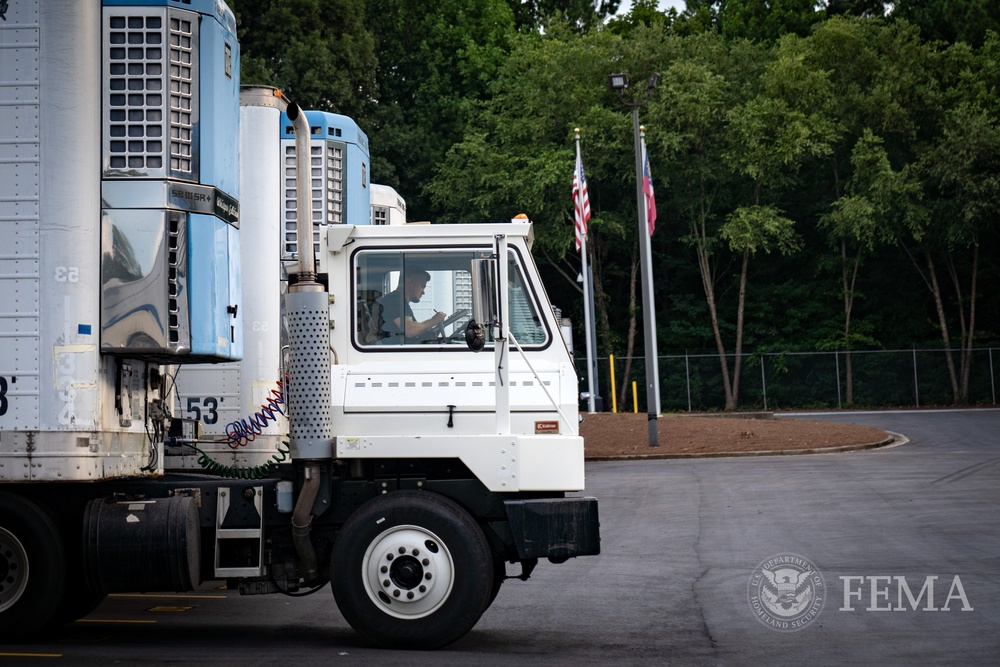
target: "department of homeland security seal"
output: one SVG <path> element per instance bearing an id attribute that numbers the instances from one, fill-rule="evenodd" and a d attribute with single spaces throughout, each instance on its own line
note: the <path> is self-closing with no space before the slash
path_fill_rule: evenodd
<path id="1" fill-rule="evenodd" d="M 764 560 L 752 571 L 748 584 L 748 601 L 752 612 L 759 622 L 774 630 L 788 632 L 800 630 L 815 621 L 824 606 L 827 597 L 825 581 L 815 564 L 803 557 L 795 554 L 779 554 Z"/>

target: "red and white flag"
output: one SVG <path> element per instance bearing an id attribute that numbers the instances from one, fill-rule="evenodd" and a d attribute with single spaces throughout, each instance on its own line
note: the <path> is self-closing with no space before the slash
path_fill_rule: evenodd
<path id="1" fill-rule="evenodd" d="M 642 141 L 643 165 L 643 188 L 646 212 L 646 218 L 648 233 L 651 236 L 655 230 L 656 208 L 653 185 L 650 171 L 648 155 L 644 139 Z"/>
<path id="2" fill-rule="evenodd" d="M 576 250 L 580 250 L 585 242 L 587 234 L 587 224 L 590 218 L 590 208 L 588 191 L 580 152 L 579 139 L 577 139 L 576 165 L 573 180 L 573 192 Z"/>

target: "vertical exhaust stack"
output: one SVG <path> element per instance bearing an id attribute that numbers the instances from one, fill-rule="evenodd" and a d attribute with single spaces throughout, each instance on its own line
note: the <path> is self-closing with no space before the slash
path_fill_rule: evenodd
<path id="1" fill-rule="evenodd" d="M 293 542 L 302 564 L 302 576 L 308 586 L 319 580 L 317 558 L 310 537 L 312 510 L 321 481 L 322 466 L 319 461 L 333 458 L 331 399 L 329 320 L 329 293 L 317 280 L 312 240 L 313 234 L 311 195 L 311 154 L 310 127 L 303 110 L 293 102 L 285 112 L 294 125 L 296 140 L 296 185 L 298 281 L 290 286 L 285 299 L 290 350 L 289 389 L 290 450 L 293 460 L 306 462 L 303 472 L 303 481 L 292 517 Z"/>
<path id="2" fill-rule="evenodd" d="M 291 453 L 294 460 L 319 460 L 333 458 L 332 435 L 329 324 L 329 296 L 324 286 L 317 281 L 312 245 L 311 168 L 310 128 L 304 112 L 292 102 L 285 111 L 295 127 L 296 141 L 298 281 L 289 287 L 286 302 L 290 346 L 289 393 Z"/>

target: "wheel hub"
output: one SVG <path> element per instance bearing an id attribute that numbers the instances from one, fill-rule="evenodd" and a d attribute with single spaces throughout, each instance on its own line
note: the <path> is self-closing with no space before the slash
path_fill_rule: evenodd
<path id="1" fill-rule="evenodd" d="M 419 561 L 413 556 L 406 556 L 395 559 L 390 567 L 390 578 L 393 584 L 402 589 L 409 590 L 417 587 L 423 579 L 424 568 Z"/>
<path id="2" fill-rule="evenodd" d="M 0 613 L 13 606 L 20 598 L 27 584 L 28 576 L 28 561 L 26 552 L 18 539 L 6 529 L 0 528 Z"/>
<path id="3" fill-rule="evenodd" d="M 386 613 L 401 618 L 418 618 L 431 613 L 445 601 L 450 593 L 454 576 L 452 558 L 435 535 L 423 528 L 415 526 L 398 526 L 387 530 L 376 538 L 367 551 L 364 568 L 365 584 L 370 596 Z"/>
<path id="4" fill-rule="evenodd" d="M 393 599 L 408 602 L 418 601 L 431 593 L 436 584 L 436 563 L 421 551 L 420 546 L 412 542 L 414 535 L 404 544 L 395 545 L 384 553 L 379 573 L 385 575 L 379 582 L 382 591 Z"/>

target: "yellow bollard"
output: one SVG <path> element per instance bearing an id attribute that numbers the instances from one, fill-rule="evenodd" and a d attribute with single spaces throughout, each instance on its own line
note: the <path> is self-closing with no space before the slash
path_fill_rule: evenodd
<path id="1" fill-rule="evenodd" d="M 638 413 L 637 387 L 636 381 L 633 381 L 632 384 L 633 408 L 634 413 Z"/>
<path id="2" fill-rule="evenodd" d="M 614 359 L 614 355 L 609 355 L 610 379 L 612 398 L 612 412 L 617 413 L 616 388 Z"/>

